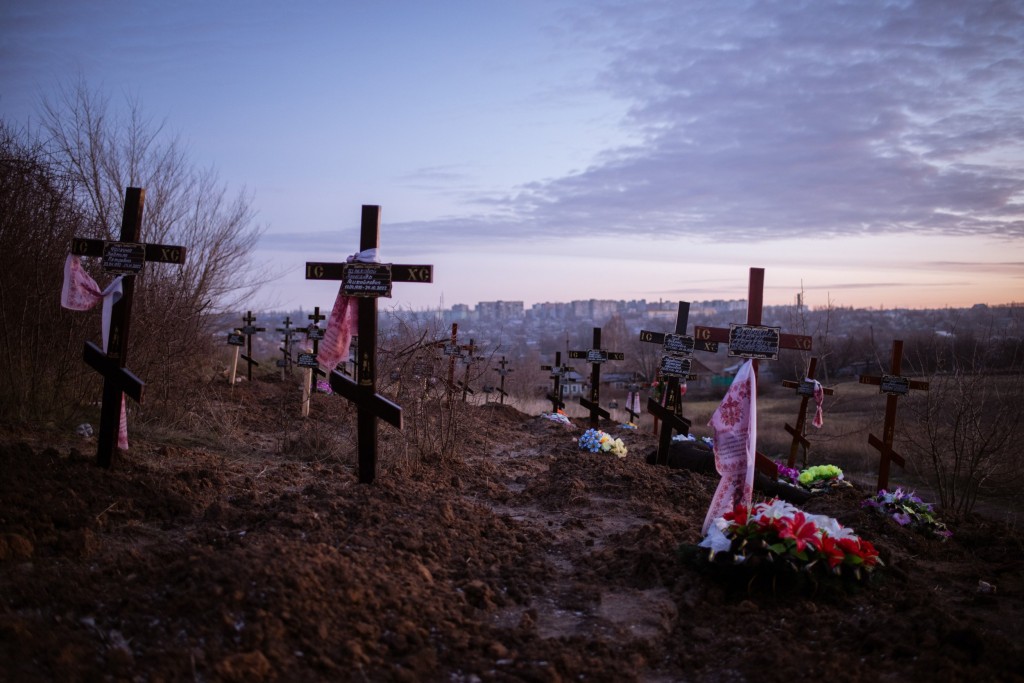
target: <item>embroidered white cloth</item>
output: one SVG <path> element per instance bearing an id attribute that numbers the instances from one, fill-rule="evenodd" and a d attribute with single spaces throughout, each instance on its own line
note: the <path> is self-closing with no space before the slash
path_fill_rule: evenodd
<path id="1" fill-rule="evenodd" d="M 815 414 L 812 420 L 812 425 L 816 428 L 821 428 L 823 424 L 823 410 L 822 408 L 824 393 L 822 386 L 819 381 L 810 378 L 806 378 L 806 381 L 813 383 L 813 396 L 816 406 Z"/>
<path id="2" fill-rule="evenodd" d="M 726 395 L 708 423 L 715 430 L 714 441 L 715 465 L 721 478 L 703 523 L 702 534 L 706 536 L 713 521 L 732 509 L 738 502 L 749 506 L 752 498 L 756 444 L 756 380 L 752 361 L 748 360 L 739 370 Z"/>
<path id="3" fill-rule="evenodd" d="M 322 340 L 318 347 L 318 364 L 328 375 L 343 360 L 347 360 L 352 336 L 357 328 L 358 318 L 358 298 L 343 295 L 344 283 L 340 287 Z M 347 262 L 379 263 L 377 249 L 368 249 L 348 257 Z"/>
<path id="4" fill-rule="evenodd" d="M 634 414 L 639 415 L 641 411 L 640 408 L 640 404 L 639 391 L 635 392 L 628 392 L 626 403 L 627 403 L 627 408 Z"/>
<path id="5" fill-rule="evenodd" d="M 70 310 L 82 311 L 91 309 L 102 300 L 102 339 L 103 351 L 107 352 L 109 331 L 112 307 L 123 295 L 122 281 L 124 276 L 118 276 L 105 288 L 101 290 L 93 278 L 82 268 L 80 258 L 69 254 L 65 262 L 63 283 L 61 295 L 61 306 Z M 122 393 L 120 422 L 118 432 L 118 447 L 126 451 L 128 447 L 125 398 Z"/>

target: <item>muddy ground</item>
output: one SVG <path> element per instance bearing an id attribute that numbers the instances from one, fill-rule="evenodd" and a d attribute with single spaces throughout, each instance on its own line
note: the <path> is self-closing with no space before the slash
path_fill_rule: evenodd
<path id="1" fill-rule="evenodd" d="M 203 443 L 199 429 L 190 440 L 138 436 L 109 472 L 95 466 L 95 439 L 8 428 L 0 443 L 0 681 L 649 681 L 1024 681 L 1024 536 L 1005 522 L 978 516 L 951 525 L 955 536 L 945 543 L 910 532 L 859 507 L 868 490 L 857 487 L 815 498 L 804 509 L 834 516 L 877 545 L 886 566 L 862 589 L 789 592 L 729 583 L 682 557 L 679 547 L 695 544 L 717 477 L 645 464 L 655 437 L 603 426 L 625 440 L 631 452 L 625 460 L 577 451 L 575 430 L 496 404 L 468 408 L 461 458 L 448 462 L 392 462 L 371 486 L 357 483 L 354 446 L 340 456 L 323 457 L 294 442 L 293 386 L 268 380 L 234 388 L 210 386 L 212 398 L 243 419 L 244 433 L 228 446 Z M 311 424 L 346 437 L 353 428 L 351 412 L 338 397 L 316 396 Z"/>

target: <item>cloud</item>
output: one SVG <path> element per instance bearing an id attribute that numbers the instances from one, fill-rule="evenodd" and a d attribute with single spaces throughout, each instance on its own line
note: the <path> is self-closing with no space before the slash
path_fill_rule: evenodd
<path id="1" fill-rule="evenodd" d="M 561 178 L 534 182 L 505 195 L 478 198 L 491 212 L 461 219 L 463 233 L 488 239 L 515 224 L 519 237 L 630 233 L 640 236 L 703 236 L 730 241 L 900 233 L 1024 237 L 1024 151 L 1019 142 L 1024 132 L 1024 92 L 1019 79 L 1024 51 L 1024 13 L 1020 2 L 903 2 L 727 3 L 665 2 L 604 2 L 591 9 L 580 6 L 569 25 L 579 39 L 604 47 L 609 59 L 598 83 L 631 104 L 626 124 L 636 130 L 639 144 L 607 151 L 584 170 Z M 450 227 L 436 223 L 415 226 L 436 236 Z"/>

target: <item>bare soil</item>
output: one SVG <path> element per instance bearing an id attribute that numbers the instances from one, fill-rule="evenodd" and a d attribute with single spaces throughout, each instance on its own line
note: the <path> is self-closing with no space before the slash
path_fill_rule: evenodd
<path id="1" fill-rule="evenodd" d="M 287 447 L 299 405 L 282 420 L 281 398 L 296 396 L 294 386 L 268 380 L 234 388 L 210 386 L 213 399 L 246 415 L 247 434 L 234 446 L 139 438 L 109 471 L 95 466 L 95 439 L 10 430 L 0 442 L 0 681 L 649 681 L 1024 681 L 1024 536 L 1005 522 L 977 516 L 951 525 L 955 536 L 945 542 L 921 536 L 860 509 L 869 491 L 857 487 L 811 499 L 804 509 L 834 516 L 879 547 L 885 567 L 861 588 L 790 591 L 727 582 L 683 557 L 679 548 L 695 544 L 718 477 L 645 464 L 654 436 L 602 426 L 628 442 L 627 459 L 579 452 L 573 439 L 587 426 L 578 420 L 576 430 L 499 405 L 469 407 L 462 453 L 456 461 L 391 463 L 371 486 L 357 483 L 354 445 L 345 457 L 327 457 Z M 345 436 L 353 432 L 352 412 L 339 397 L 316 396 L 312 420 Z"/>

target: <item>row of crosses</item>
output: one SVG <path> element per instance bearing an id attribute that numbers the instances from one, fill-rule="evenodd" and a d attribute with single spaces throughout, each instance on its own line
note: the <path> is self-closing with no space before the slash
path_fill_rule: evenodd
<path id="1" fill-rule="evenodd" d="M 142 404 L 146 384 L 127 368 L 129 329 L 135 280 L 147 262 L 185 264 L 185 246 L 142 243 L 141 232 L 145 190 L 128 187 L 126 191 L 119 241 L 75 237 L 71 244 L 72 255 L 101 258 L 104 271 L 124 275 L 122 296 L 112 307 L 107 351 L 87 341 L 83 353 L 84 361 L 103 376 L 103 393 L 96 463 L 105 468 L 111 465 L 124 395 Z M 390 296 L 392 282 L 429 283 L 433 281 L 433 266 L 423 265 L 306 262 L 306 280 L 341 280 L 344 293 L 358 298 L 358 338 L 364 341 L 358 348 L 355 380 L 331 368 L 329 378 L 331 389 L 356 404 L 360 482 L 372 483 L 376 475 L 377 419 L 402 429 L 402 408 L 376 392 L 377 297 Z M 663 345 L 661 375 L 668 379 L 664 405 L 649 398 L 648 410 L 663 422 L 656 462 L 665 462 L 673 431 L 688 433 L 691 422 L 682 416 L 679 380 L 688 378 L 693 350 L 716 351 L 718 343 L 728 343 L 729 355 L 753 359 L 755 374 L 758 360 L 776 360 L 780 348 L 812 351 L 812 337 L 782 333 L 780 328 L 762 326 L 764 268 L 750 268 L 746 324 L 727 328 L 695 327 L 693 338 L 685 335 L 690 303 L 680 301 L 674 334 L 641 331 L 641 341 Z M 887 488 L 890 463 L 905 464 L 902 456 L 893 449 L 897 400 L 911 390 L 927 390 L 929 384 L 900 375 L 903 340 L 894 340 L 889 375 L 860 377 L 860 383 L 876 385 L 887 397 L 882 439 L 870 433 L 868 442 L 880 452 L 879 489 Z M 601 328 L 594 328 L 592 349 L 568 352 L 569 358 L 591 363 L 591 395 L 578 400 L 589 412 L 591 425 L 596 427 L 599 419 L 611 417 L 600 405 L 600 367 L 605 361 L 625 359 L 622 353 L 601 349 Z M 788 463 L 793 467 L 799 447 L 807 451 L 805 423 L 817 358 L 811 358 L 804 381 L 782 383 L 796 390 L 802 401 L 795 426 L 784 425 L 793 438 Z M 380 206 L 363 205 L 360 228 L 360 251 L 380 248 Z M 468 391 L 468 366 L 477 359 L 473 340 L 462 350 L 457 343 L 457 324 L 452 325 L 451 343 L 444 346 L 450 357 L 448 390 L 454 386 L 454 361 L 459 356 L 467 363 L 466 381 L 462 383 L 464 401 Z M 252 336 L 266 328 L 254 327 L 255 317 L 247 310 L 243 326 L 228 337 L 230 345 L 246 345 L 247 378 L 252 378 Z M 541 366 L 550 372 L 555 385 L 550 397 L 554 411 L 564 408 L 559 381 L 573 367 L 561 365 L 561 353 L 556 353 L 555 366 Z M 325 319 L 316 308 L 306 332 L 314 351 L 301 360 L 314 373 L 317 344 L 322 337 L 318 322 Z M 284 333 L 282 369 L 290 366 L 292 336 L 298 331 L 288 317 L 277 331 Z M 756 454 L 756 467 L 771 477 L 777 476 L 777 465 L 760 453 Z M 502 356 L 500 391 L 503 403 L 507 360 Z"/>

